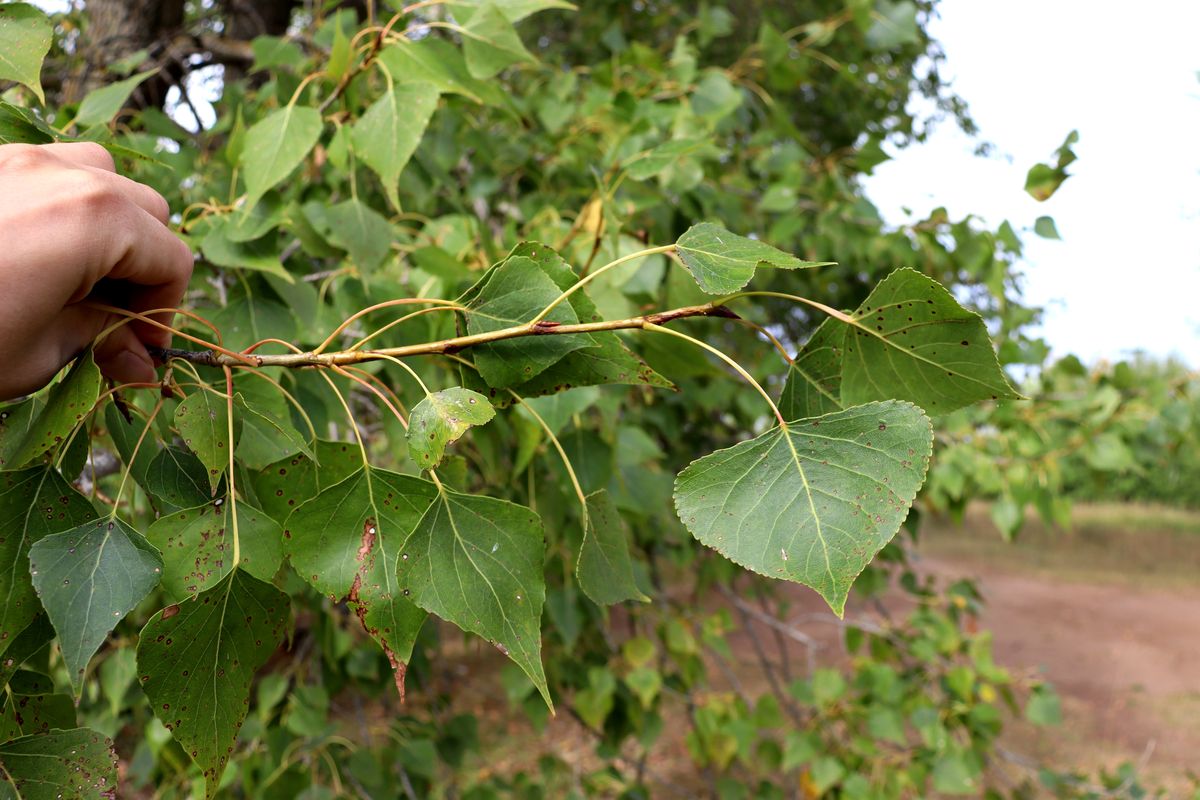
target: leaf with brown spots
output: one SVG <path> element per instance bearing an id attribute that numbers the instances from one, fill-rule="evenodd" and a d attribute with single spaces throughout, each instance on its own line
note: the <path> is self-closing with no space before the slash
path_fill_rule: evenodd
<path id="1" fill-rule="evenodd" d="M 410 456 L 422 469 L 433 469 L 440 463 L 447 446 L 455 441 L 472 426 L 485 424 L 495 417 L 495 409 L 485 396 L 459 386 L 431 393 L 413 408 L 406 437 Z"/>
<path id="2" fill-rule="evenodd" d="M 29 572 L 29 548 L 45 536 L 75 527 L 95 518 L 96 514 L 89 502 L 69 485 L 56 470 L 48 468 L 37 468 L 14 472 L 0 472 L 0 654 L 4 653 L 13 641 L 42 611 Z"/>
<path id="3" fill-rule="evenodd" d="M 7 781 L 0 781 L 0 796 L 18 797 L 22 800 L 97 800 L 116 797 L 117 780 L 117 759 L 111 739 L 86 727 L 25 736 L 0 744 L 0 769 Z M 2 789 L 7 789 L 13 794 L 6 794 Z"/>
<path id="4" fill-rule="evenodd" d="M 320 463 L 300 453 L 277 461 L 251 475 L 258 506 L 282 526 L 295 508 L 318 495 L 321 491 L 342 481 L 361 467 L 361 456 L 356 446 L 345 443 L 318 440 L 314 448 Z"/>
<path id="5" fill-rule="evenodd" d="M 234 417 L 234 442 L 229 442 L 228 408 L 226 399 L 208 390 L 199 390 L 188 396 L 176 409 L 175 422 L 185 443 L 197 456 L 207 471 L 210 488 L 215 489 L 229 462 L 230 448 L 236 446 L 240 431 L 240 418 Z"/>
<path id="6" fill-rule="evenodd" d="M 90 414 L 99 396 L 101 377 L 89 351 L 79 357 L 63 379 L 49 390 L 45 405 L 29 422 L 27 430 L 19 446 L 15 447 L 7 463 L 0 466 L 10 468 L 28 465 L 48 453 L 57 451 L 66 441 L 71 432 Z"/>
<path id="7" fill-rule="evenodd" d="M 345 480 L 325 490 L 293 511 L 285 527 L 285 547 L 298 574 L 318 591 L 335 600 L 349 598 L 369 634 L 378 641 L 391 658 L 403 663 L 409 660 L 415 638 L 427 615 L 410 601 L 408 588 L 398 581 L 396 563 L 402 556 L 400 546 L 422 517 L 437 492 L 434 484 L 418 478 L 376 469 L 359 469 Z"/>
<path id="8" fill-rule="evenodd" d="M 210 590 L 180 604 L 172 616 L 160 610 L 141 632 L 137 649 L 138 673 L 153 711 L 201 769 L 206 782 L 206 798 L 214 796 L 248 710 L 250 689 L 255 673 L 267 661 L 283 637 L 289 616 L 289 597 L 273 587 L 237 569 Z"/>
<path id="9" fill-rule="evenodd" d="M 186 509 L 157 519 L 146 532 L 148 540 L 161 551 L 163 560 L 163 586 L 169 600 L 179 600 L 196 595 L 216 584 L 233 570 L 233 517 L 235 510 L 226 495 L 200 506 Z M 273 519 L 244 500 L 239 500 L 236 505 L 240 547 L 241 567 L 251 575 L 269 582 L 275 577 L 283 558 L 282 529 Z"/>

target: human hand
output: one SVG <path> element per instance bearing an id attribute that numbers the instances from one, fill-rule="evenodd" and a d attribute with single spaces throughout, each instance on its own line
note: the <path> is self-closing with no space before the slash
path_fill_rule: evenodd
<path id="1" fill-rule="evenodd" d="M 113 159 L 100 145 L 89 143 L 61 143 L 45 145 L 0 144 L 0 400 L 27 394 L 46 384 L 63 366 L 122 316 L 90 307 L 89 300 L 137 312 L 178 306 L 192 273 L 193 259 L 188 247 L 167 228 L 169 210 L 165 199 L 151 188 L 116 174 Z M 147 346 L 168 347 L 171 334 L 146 322 L 136 321 L 117 328 L 95 347 L 95 360 L 104 374 L 117 382 L 150 382 L 157 379 Z M 170 324 L 172 313 L 150 315 L 159 323 Z"/>

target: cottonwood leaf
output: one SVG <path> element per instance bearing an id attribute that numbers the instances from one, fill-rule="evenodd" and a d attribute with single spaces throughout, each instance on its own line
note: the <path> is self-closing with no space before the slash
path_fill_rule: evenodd
<path id="1" fill-rule="evenodd" d="M 112 741 L 100 733 L 86 728 L 76 728 L 26 736 L 0 744 L 0 766 L 4 778 L 0 785 L 0 795 L 27 800 L 101 800 L 114 797 L 117 789 L 117 758 Z"/>
<path id="2" fill-rule="evenodd" d="M 258 469 L 299 452 L 310 459 L 314 455 L 305 438 L 291 423 L 264 409 L 252 407 L 241 393 L 236 393 L 235 402 L 242 425 L 236 449 L 237 456 L 250 468 Z"/>
<path id="3" fill-rule="evenodd" d="M 75 124 L 81 128 L 110 122 L 124 106 L 132 93 L 139 85 L 157 73 L 156 69 L 143 72 L 126 79 L 107 84 L 90 92 L 81 102 L 74 120 Z"/>
<path id="4" fill-rule="evenodd" d="M 501 0 L 495 4 L 504 16 L 512 23 L 516 23 L 538 12 L 551 9 L 576 10 L 576 6 L 562 0 Z M 447 4 L 459 22 L 466 22 L 482 6 L 489 3 L 489 0 L 457 0 Z"/>
<path id="5" fill-rule="evenodd" d="M 903 267 L 883 280 L 852 316 L 858 325 L 847 331 L 840 397 L 845 406 L 892 398 L 910 401 L 935 414 L 946 413 L 982 400 L 1020 398 L 1002 372 L 983 321 L 976 313 L 964 309 L 943 286 L 913 269 Z"/>
<path id="6" fill-rule="evenodd" d="M 649 602 L 649 598 L 637 588 L 628 549 L 627 535 L 619 515 L 604 489 L 587 496 L 587 522 L 576 568 L 576 575 L 582 590 L 594 602 L 600 605 L 619 603 L 628 600 Z"/>
<path id="7" fill-rule="evenodd" d="M 536 59 L 525 47 L 510 21 L 494 2 L 485 2 L 477 7 L 463 26 L 463 49 L 468 70 L 473 77 L 479 79 L 491 78 L 504 69 L 518 62 L 536 63 Z"/>
<path id="8" fill-rule="evenodd" d="M 46 14 L 34 6 L 24 3 L 10 3 L 0 5 L 0 80 L 14 81 L 28 87 L 44 106 L 45 98 L 40 80 L 42 62 L 49 50 L 53 35 L 53 27 Z"/>
<path id="9" fill-rule="evenodd" d="M 40 144 L 52 142 L 56 137 L 55 132 L 50 128 L 30 110 L 0 100 L 0 144 L 23 143 Z"/>
<path id="10" fill-rule="evenodd" d="M 142 630 L 136 651 L 141 684 L 157 717 L 201 769 L 206 783 L 206 798 L 214 797 L 248 709 L 249 690 L 256 671 L 268 660 L 282 638 L 288 618 L 289 604 L 287 595 L 237 569 L 205 593 L 157 612 Z"/>
<path id="11" fill-rule="evenodd" d="M 72 686 L 79 695 L 88 662 L 118 623 L 158 585 L 162 571 L 162 560 L 157 550 L 139 533 L 119 518 L 111 517 L 82 524 L 70 530 L 46 536 L 32 545 L 29 556 L 30 571 L 35 589 L 57 633 L 59 644 Z"/>
<path id="12" fill-rule="evenodd" d="M 284 180 L 303 160 L 319 140 L 323 127 L 322 115 L 316 109 L 299 105 L 289 105 L 268 115 L 247 130 L 244 147 L 240 157 L 247 193 L 245 205 L 248 210 L 270 189 Z"/>
<path id="13" fill-rule="evenodd" d="M 467 327 L 470 334 L 484 333 L 520 325 L 529 321 L 560 296 L 561 292 L 553 281 L 530 258 L 514 257 L 507 260 L 493 271 L 476 296 L 469 303 L 470 311 L 467 315 Z M 529 380 L 556 363 L 569 353 L 593 344 L 588 335 L 548 335 L 519 337 L 472 348 L 475 364 L 484 380 L 493 388 L 506 388 Z M 561 303 L 545 320 L 553 323 L 574 324 L 579 320 L 570 303 Z"/>
<path id="14" fill-rule="evenodd" d="M 299 453 L 278 461 L 253 474 L 252 479 L 258 503 L 265 512 L 282 525 L 296 507 L 313 498 L 323 490 L 342 481 L 362 466 L 361 454 L 356 446 L 344 443 L 318 440 L 313 448 L 317 461 Z"/>
<path id="15" fill-rule="evenodd" d="M 194 452 L 206 469 L 210 486 L 214 491 L 223 473 L 229 464 L 230 450 L 236 443 L 241 419 L 235 418 L 233 444 L 229 440 L 229 412 L 227 400 L 214 393 L 203 389 L 194 392 L 182 401 L 175 411 L 175 423 L 186 445 Z"/>
<path id="16" fill-rule="evenodd" d="M 615 332 L 596 332 L 583 339 L 589 346 L 575 350 L 530 380 L 514 388 L 523 398 L 556 393 L 575 387 L 610 384 L 646 385 L 673 389 L 674 385 L 655 371 L 626 347 Z M 515 247 L 509 257 L 525 257 L 535 262 L 561 291 L 568 291 L 578 280 L 578 276 L 562 257 L 549 246 L 535 242 L 526 242 Z M 585 290 L 577 290 L 567 300 L 580 322 L 598 322 L 603 318 Z"/>
<path id="17" fill-rule="evenodd" d="M 347 252 L 361 271 L 369 272 L 377 268 L 390 251 L 393 235 L 391 227 L 381 215 L 357 199 L 350 199 L 332 206 L 314 203 L 306 204 L 304 210 L 315 229 L 330 243 Z"/>
<path id="18" fill-rule="evenodd" d="M 165 503 L 171 510 L 196 507 L 210 501 L 213 496 L 205 467 L 193 453 L 170 444 L 155 456 L 146 472 L 145 488 L 155 500 Z"/>
<path id="19" fill-rule="evenodd" d="M 248 269 L 267 273 L 292 284 L 295 280 L 280 261 L 280 247 L 276 236 L 269 233 L 256 240 L 241 242 L 232 239 L 229 232 L 235 229 L 236 223 L 227 218 L 214 220 L 204 232 L 200 247 L 202 255 L 211 264 L 232 269 Z"/>
<path id="20" fill-rule="evenodd" d="M 354 148 L 364 163 L 378 174 L 387 196 L 393 207 L 399 209 L 398 184 L 401 173 L 419 144 L 437 107 L 440 94 L 438 87 L 431 83 L 413 83 L 397 85 L 392 82 L 380 98 L 374 102 L 352 127 L 351 136 Z"/>
<path id="21" fill-rule="evenodd" d="M 396 671 L 397 687 L 403 697 L 404 664 L 411 658 L 412 645 L 427 615 L 413 604 L 395 572 L 401 546 L 422 517 L 437 491 L 433 484 L 416 477 L 362 467 L 341 482 L 329 487 L 293 511 L 285 526 L 285 548 L 298 574 L 318 591 L 335 600 L 348 599 L 368 633 L 380 643 Z"/>
<path id="22" fill-rule="evenodd" d="M 804 261 L 760 241 L 736 235 L 712 223 L 701 223 L 690 228 L 676 241 L 676 252 L 701 289 L 710 294 L 729 294 L 737 291 L 748 283 L 760 265 L 782 269 L 797 269 L 829 265 L 830 262 Z"/>
<path id="23" fill-rule="evenodd" d="M 675 505 L 680 518 L 696 538 L 742 566 L 764 575 L 813 587 L 840 617 L 852 582 L 899 529 L 924 479 L 932 447 L 932 427 L 921 409 L 902 401 L 867 404 L 811 419 L 799 420 L 692 462 L 675 480 Z"/>
<path id="24" fill-rule="evenodd" d="M 458 94 L 478 103 L 499 106 L 509 102 L 503 91 L 491 83 L 479 80 L 472 76 L 468 69 L 461 49 L 446 40 L 429 37 L 418 41 L 406 40 L 384 47 L 379 54 L 379 59 L 398 85 L 417 83 L 430 83 L 442 92 Z"/>
<path id="25" fill-rule="evenodd" d="M 17 467 L 26 465 L 59 448 L 74 429 L 92 410 L 99 396 L 101 376 L 89 351 L 78 358 L 65 377 L 50 389 L 45 405 L 30 421 L 23 441 L 14 451 L 8 463 L 0 466 Z"/>
<path id="26" fill-rule="evenodd" d="M 75 527 L 96 518 L 96 514 L 90 503 L 73 489 L 57 471 L 50 468 L 37 468 L 14 472 L 0 472 L 0 654 L 4 653 L 17 635 L 27 627 L 42 611 L 30 576 L 28 555 L 30 547 L 46 536 Z"/>
<path id="27" fill-rule="evenodd" d="M 169 599 L 176 601 L 201 593 L 220 582 L 235 568 L 233 550 L 233 517 L 237 515 L 240 567 L 253 576 L 270 583 L 278 570 L 283 559 L 282 528 L 262 511 L 243 500 L 233 504 L 223 495 L 204 505 L 179 511 L 159 518 L 147 530 L 147 538 L 162 554 L 163 568 L 162 583 Z"/>
<path id="28" fill-rule="evenodd" d="M 222 333 L 224 347 L 239 351 L 266 338 L 274 338 L 286 341 L 294 340 L 298 334 L 296 316 L 287 306 L 269 299 L 244 294 L 230 298 L 228 304 L 212 312 L 209 317 L 212 322 Z"/>
<path id="29" fill-rule="evenodd" d="M 26 735 L 47 733 L 52 729 L 64 730 L 74 728 L 77 724 L 74 700 L 69 694 L 57 694 L 53 692 L 53 682 L 46 677 L 27 671 L 17 673 L 8 687 L 0 707 L 0 743 Z M 35 677 L 36 685 L 24 685 L 26 676 Z"/>
<path id="30" fill-rule="evenodd" d="M 552 706 L 541 661 L 540 619 L 545 598 L 543 567 L 543 533 L 540 519 L 532 510 L 505 501 L 441 489 L 420 520 L 400 546 L 401 553 L 397 566 L 398 579 L 416 605 L 490 641 L 523 670 L 540 692 L 548 706 Z"/>
<path id="31" fill-rule="evenodd" d="M 25 629 L 11 639 L 4 653 L 4 658 L 0 660 L 0 686 L 5 685 L 26 661 L 30 660 L 53 640 L 55 632 L 47 617 L 40 613 Z"/>
<path id="32" fill-rule="evenodd" d="M 495 416 L 495 410 L 487 398 L 476 392 L 460 387 L 454 387 L 430 394 L 412 409 L 406 436 L 410 455 L 423 469 L 432 469 L 440 463 L 447 446 L 455 441 L 472 426 L 485 424 Z"/>
<path id="33" fill-rule="evenodd" d="M 840 399 L 844 341 L 847 326 L 836 320 L 827 317 L 797 354 L 789 369 L 788 376 L 778 404 L 786 420 L 820 416 L 844 408 Z"/>
<path id="34" fill-rule="evenodd" d="M 716 149 L 708 137 L 689 137 L 689 138 L 669 140 L 649 150 L 631 156 L 621 163 L 629 177 L 635 180 L 645 180 L 660 174 L 683 158 L 695 154 L 708 154 Z"/>

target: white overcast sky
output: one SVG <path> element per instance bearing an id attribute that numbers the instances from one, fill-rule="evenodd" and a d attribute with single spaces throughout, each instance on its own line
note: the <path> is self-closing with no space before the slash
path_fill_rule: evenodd
<path id="1" fill-rule="evenodd" d="M 976 212 L 994 227 L 1006 218 L 1016 227 L 1030 229 L 1038 215 L 1053 216 L 1063 241 L 1044 240 L 1028 231 L 1023 265 L 1027 301 L 1048 307 L 1042 332 L 1057 356 L 1072 352 L 1091 362 L 1117 359 L 1139 349 L 1158 355 L 1177 354 L 1194 367 L 1200 366 L 1200 75 L 1200 3 L 1196 0 L 1145 0 L 1136 3 L 1088 0 L 944 0 L 930 30 L 948 54 L 945 74 L 968 103 L 984 138 L 997 146 L 993 158 L 974 157 L 975 143 L 946 123 L 926 144 L 912 147 L 878 168 L 868 183 L 868 193 L 891 222 L 905 220 L 905 206 L 919 216 L 943 205 L 955 216 Z M 1048 202 L 1038 203 L 1023 192 L 1025 173 L 1034 162 L 1047 161 L 1072 128 L 1080 132 L 1072 176 Z"/>

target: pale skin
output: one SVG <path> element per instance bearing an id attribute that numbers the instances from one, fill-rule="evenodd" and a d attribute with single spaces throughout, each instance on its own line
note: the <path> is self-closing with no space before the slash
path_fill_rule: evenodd
<path id="1" fill-rule="evenodd" d="M 118 175 L 108 151 L 93 143 L 61 143 L 45 145 L 0 145 L 0 400 L 18 397 L 37 390 L 122 316 L 91 307 L 93 301 L 136 312 L 178 307 L 192 273 L 193 255 L 168 227 L 169 208 L 165 199 L 152 188 Z M 145 383 L 156 381 L 155 363 L 146 348 L 170 346 L 170 332 L 140 321 L 118 327 L 95 345 L 94 357 L 104 375 L 118 383 Z M 161 311 L 152 317 L 169 326 L 174 315 Z"/>

